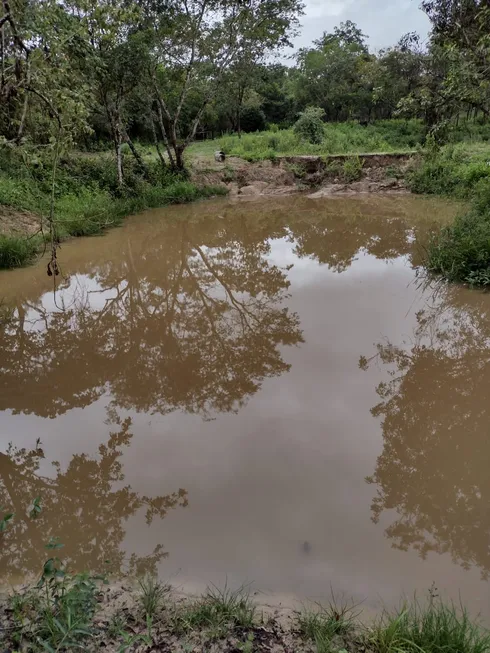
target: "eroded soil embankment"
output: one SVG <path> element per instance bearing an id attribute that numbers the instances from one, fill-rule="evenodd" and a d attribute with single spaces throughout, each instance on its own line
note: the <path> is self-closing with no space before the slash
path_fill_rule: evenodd
<path id="1" fill-rule="evenodd" d="M 315 189 L 312 198 L 341 194 L 350 195 L 361 193 L 408 193 L 405 181 L 406 173 L 413 164 L 414 158 L 412 154 L 366 154 L 364 155 L 336 155 L 327 157 L 315 156 L 281 156 L 272 161 L 265 161 L 250 163 L 238 158 L 231 157 L 223 164 L 218 163 L 211 165 L 207 159 L 196 160 L 193 165 L 192 177 L 195 182 L 201 184 L 220 184 L 227 187 L 232 196 L 281 195 L 311 189 Z"/>

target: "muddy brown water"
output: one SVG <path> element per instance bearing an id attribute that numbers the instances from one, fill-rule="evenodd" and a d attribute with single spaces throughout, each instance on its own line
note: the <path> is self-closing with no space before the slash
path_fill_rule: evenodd
<path id="1" fill-rule="evenodd" d="M 64 546 L 59 554 L 71 568 L 107 571 L 158 569 L 161 577 L 183 588 L 246 583 L 275 596 L 322 599 L 333 590 L 372 605 L 397 605 L 402 594 L 424 593 L 434 584 L 442 595 L 465 602 L 473 611 L 488 613 L 490 558 L 490 296 L 478 292 L 427 282 L 417 265 L 431 224 L 453 217 L 454 206 L 413 196 L 315 200 L 298 196 L 239 203 L 222 200 L 144 213 L 102 237 L 69 242 L 59 251 L 63 274 L 55 294 L 43 264 L 0 274 L 1 319 L 0 340 L 0 505 L 17 513 L 3 537 L 0 553 L 1 579 L 13 582 L 38 573 L 49 537 L 59 537 Z M 29 503 L 40 495 L 43 513 L 35 522 L 27 516 Z"/>

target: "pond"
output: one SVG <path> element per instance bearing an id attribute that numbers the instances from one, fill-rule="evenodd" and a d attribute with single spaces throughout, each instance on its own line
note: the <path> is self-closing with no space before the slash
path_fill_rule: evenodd
<path id="1" fill-rule="evenodd" d="M 441 595 L 465 602 L 472 611 L 485 612 L 490 606 L 487 580 L 490 569 L 490 407 L 490 296 L 463 288 L 427 281 L 419 264 L 430 226 L 454 215 L 455 207 L 440 201 L 407 196 L 312 199 L 296 196 L 246 202 L 220 200 L 144 213 L 100 238 L 74 240 L 62 246 L 59 254 L 62 270 L 55 293 L 44 264 L 0 274 L 0 505 L 17 512 L 2 541 L 0 572 L 5 583 L 36 575 L 47 554 L 43 546 L 53 536 L 65 545 L 59 554 L 71 568 L 107 572 L 157 570 L 162 578 L 186 589 L 200 590 L 209 585 L 253 583 L 253 587 L 276 596 L 321 599 L 333 590 L 369 604 L 396 605 L 403 594 L 426 593 L 433 584 Z M 37 521 L 28 517 L 29 504 L 39 495 L 43 511 Z"/>

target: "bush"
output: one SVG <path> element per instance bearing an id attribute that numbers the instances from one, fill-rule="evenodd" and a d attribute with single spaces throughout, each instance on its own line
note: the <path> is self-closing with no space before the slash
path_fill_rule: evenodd
<path id="1" fill-rule="evenodd" d="M 363 161 L 358 157 L 347 159 L 344 163 L 342 169 L 342 175 L 344 180 L 349 183 L 359 180 L 362 176 L 363 165 Z"/>
<path id="2" fill-rule="evenodd" d="M 449 281 L 464 282 L 473 285 L 490 286 L 490 210 L 483 214 L 474 209 L 467 214 L 457 217 L 453 225 L 443 228 L 432 240 L 429 245 L 427 266 L 430 270 L 440 274 Z"/>
<path id="3" fill-rule="evenodd" d="M 256 107 L 244 107 L 241 112 L 241 116 L 240 120 L 241 128 L 244 132 L 250 132 L 261 131 L 265 129 L 266 121 L 265 115 L 261 109 Z"/>
<path id="4" fill-rule="evenodd" d="M 303 111 L 294 126 L 294 132 L 301 138 L 312 144 L 322 144 L 324 137 L 324 124 L 322 119 L 325 114 L 324 109 L 317 107 L 308 107 Z"/>

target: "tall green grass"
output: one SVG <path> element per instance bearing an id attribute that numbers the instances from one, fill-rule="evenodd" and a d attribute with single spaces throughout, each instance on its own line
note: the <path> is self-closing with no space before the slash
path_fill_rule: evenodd
<path id="1" fill-rule="evenodd" d="M 440 275 L 448 281 L 465 283 L 475 286 L 490 286 L 490 147 L 480 143 L 476 148 L 461 144 L 447 146 L 438 151 L 429 151 L 409 176 L 409 184 L 413 192 L 445 195 L 470 201 L 470 208 L 456 218 L 453 224 L 443 228 L 431 238 L 428 246 L 426 263 L 429 270 Z"/>
<path id="2" fill-rule="evenodd" d="M 426 152 L 419 165 L 415 167 L 409 176 L 409 182 L 411 190 L 416 193 L 439 194 L 451 196 L 461 199 L 470 199 L 480 191 L 479 182 L 490 182 L 490 146 L 473 148 L 464 143 L 455 145 L 448 145 L 439 150 Z"/>
<path id="3" fill-rule="evenodd" d="M 0 268 L 5 269 L 9 269 L 23 266 L 29 263 L 37 253 L 40 246 L 40 238 L 28 238 L 16 236 L 12 236 L 0 235 Z"/>
<path id="4" fill-rule="evenodd" d="M 431 600 L 427 606 L 422 606 L 416 601 L 392 614 L 385 614 L 374 627 L 368 639 L 368 648 L 376 653 L 487 653 L 490 649 L 490 633 L 481 628 L 479 624 L 471 620 L 467 612 L 462 608 L 452 605 L 446 605 L 437 600 Z"/>
<path id="5" fill-rule="evenodd" d="M 115 198 L 106 191 L 97 191 L 82 188 L 78 194 L 68 194 L 59 199 L 56 204 L 55 213 L 61 234 L 72 236 L 84 236 L 99 235 L 109 228 L 119 225 L 126 216 L 147 209 L 161 207 L 172 204 L 186 203 L 213 196 L 226 194 L 226 189 L 222 187 L 199 187 L 188 181 L 175 181 L 163 187 L 146 184 L 141 185 L 138 195 L 134 196 Z"/>
<path id="6" fill-rule="evenodd" d="M 60 238 L 71 236 L 89 236 L 101 234 L 108 228 L 119 225 L 125 216 L 142 210 L 178 203 L 183 203 L 225 193 L 227 189 L 220 187 L 198 187 L 186 179 L 162 170 L 159 161 L 148 161 L 147 175 L 143 176 L 130 158 L 125 158 L 125 186 L 122 193 L 118 186 L 116 174 L 111 156 L 104 153 L 93 156 L 77 155 L 63 158 L 56 174 L 54 211 L 57 229 Z M 0 152 L 0 205 L 6 205 L 14 209 L 31 212 L 40 216 L 49 215 L 52 186 L 52 172 L 49 165 L 37 160 L 28 165 L 13 152 Z M 31 261 L 42 245 L 42 239 L 16 236 L 0 236 L 0 268 L 11 268 L 24 265 Z"/>
<path id="7" fill-rule="evenodd" d="M 227 155 L 238 156 L 251 161 L 270 158 L 280 154 L 293 155 L 309 154 L 318 155 L 350 153 L 386 152 L 412 150 L 424 140 L 424 129 L 422 123 L 416 120 L 391 120 L 378 122 L 364 127 L 355 122 L 325 124 L 323 142 L 319 144 L 312 144 L 303 139 L 291 129 L 279 131 L 268 131 L 252 134 L 243 134 L 241 138 L 235 135 L 224 137 L 219 140 L 219 146 Z"/>

